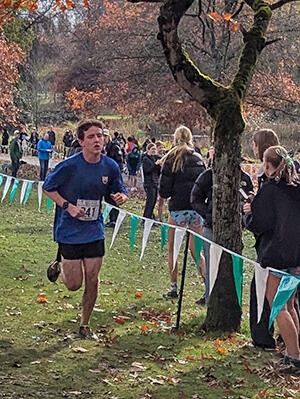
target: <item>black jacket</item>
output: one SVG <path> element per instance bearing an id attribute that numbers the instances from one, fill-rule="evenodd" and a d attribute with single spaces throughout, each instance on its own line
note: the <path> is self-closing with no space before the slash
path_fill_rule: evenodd
<path id="1" fill-rule="evenodd" d="M 288 185 L 285 181 L 281 180 L 278 184 L 272 178 L 261 187 L 261 188 L 251 204 L 251 212 L 246 215 L 246 227 L 256 235 L 256 248 L 258 256 L 258 261 L 262 267 L 272 267 L 276 269 L 284 269 L 300 266 L 300 183 L 295 186 Z"/>
<path id="2" fill-rule="evenodd" d="M 161 166 L 156 164 L 155 162 L 160 158 L 156 155 L 151 156 L 145 153 L 142 159 L 142 166 L 144 177 L 144 186 L 158 186 L 159 177 L 160 177 Z"/>
<path id="3" fill-rule="evenodd" d="M 163 198 L 169 198 L 169 211 L 189 210 L 193 209 L 190 202 L 190 195 L 195 181 L 199 175 L 205 170 L 205 166 L 200 155 L 195 152 L 189 152 L 186 156 L 184 163 L 183 171 L 179 170 L 176 174 L 172 172 L 172 167 L 174 158 L 172 156 L 166 160 L 163 167 L 162 172 L 159 190 L 159 195 Z"/>
<path id="4" fill-rule="evenodd" d="M 50 142 L 53 147 L 55 145 L 56 137 L 55 132 L 52 130 L 50 130 L 46 133 L 48 133 L 49 139 Z"/>
<path id="5" fill-rule="evenodd" d="M 119 145 L 114 141 L 109 141 L 106 146 L 105 148 L 106 154 L 109 158 L 113 159 L 119 166 L 120 170 L 123 171 L 123 159 L 122 152 Z"/>
<path id="6" fill-rule="evenodd" d="M 5 129 L 2 135 L 2 145 L 4 146 L 8 145 L 9 137 L 9 135 Z"/>
<path id="7" fill-rule="evenodd" d="M 205 226 L 211 228 L 212 226 L 212 169 L 208 169 L 198 177 L 195 183 L 191 193 L 191 203 L 194 209 L 203 217 Z M 253 184 L 250 176 L 246 173 L 242 171 L 241 174 L 241 187 L 247 195 L 251 191 L 253 191 Z"/>

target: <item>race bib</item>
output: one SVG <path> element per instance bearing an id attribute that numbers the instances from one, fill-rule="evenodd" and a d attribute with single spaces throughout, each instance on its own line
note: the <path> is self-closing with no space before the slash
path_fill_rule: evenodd
<path id="1" fill-rule="evenodd" d="M 100 200 L 88 200 L 78 199 L 76 205 L 79 208 L 83 209 L 86 215 L 79 218 L 78 219 L 78 220 L 85 221 L 90 221 L 97 220 L 99 215 L 100 204 Z"/>

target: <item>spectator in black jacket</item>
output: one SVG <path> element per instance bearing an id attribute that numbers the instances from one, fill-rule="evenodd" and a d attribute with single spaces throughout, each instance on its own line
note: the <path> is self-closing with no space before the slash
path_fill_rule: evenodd
<path id="1" fill-rule="evenodd" d="M 53 148 L 55 146 L 56 138 L 55 132 L 53 130 L 53 126 L 50 126 L 50 128 L 47 133 L 48 133 L 49 140 Z"/>
<path id="2" fill-rule="evenodd" d="M 170 213 L 168 223 L 176 226 L 189 227 L 199 235 L 202 231 L 202 220 L 199 214 L 193 210 L 190 201 L 190 196 L 193 185 L 198 175 L 206 169 L 200 155 L 195 152 L 192 142 L 192 135 L 191 130 L 184 126 L 180 126 L 174 133 L 174 146 L 160 161 L 163 165 L 159 191 L 160 198 L 169 199 L 168 205 Z M 177 261 L 173 268 L 173 252 L 175 228 L 170 228 L 168 234 L 169 255 L 168 259 L 171 285 L 171 290 L 162 296 L 167 299 L 177 298 L 177 276 L 178 272 Z M 195 260 L 195 254 L 194 239 L 192 235 L 189 243 L 192 255 Z M 204 259 L 201 257 L 200 272 L 204 276 L 205 272 Z"/>
<path id="3" fill-rule="evenodd" d="M 6 128 L 3 128 L 2 141 L 1 145 L 1 149 L 4 154 L 5 151 L 6 155 L 8 153 L 8 149 L 9 135 Z"/>
<path id="4" fill-rule="evenodd" d="M 116 139 L 112 140 L 108 129 L 103 129 L 104 140 L 105 148 L 104 150 L 107 156 L 115 161 L 118 165 L 120 169 L 120 170 L 122 174 L 123 168 L 123 157 L 122 152 L 118 143 Z M 109 217 L 109 221 L 110 222 L 106 223 L 105 227 L 110 228 L 114 228 L 116 223 L 116 222 L 119 212 L 118 210 L 113 208 L 110 212 Z M 112 199 L 110 195 L 109 195 L 105 197 L 106 202 L 110 204 L 115 205 L 115 203 L 113 199 Z"/>
<path id="5" fill-rule="evenodd" d="M 64 150 L 64 157 L 68 157 L 69 155 L 69 154 L 73 139 L 73 135 L 71 130 L 67 130 L 64 134 L 63 138 Z"/>
<path id="6" fill-rule="evenodd" d="M 122 173 L 124 165 L 123 163 L 123 159 L 122 152 L 118 143 L 117 139 L 112 140 L 108 130 L 107 129 L 103 129 L 105 148 L 105 152 L 108 157 L 112 159 L 117 163 Z"/>
<path id="7" fill-rule="evenodd" d="M 37 147 L 39 140 L 39 135 L 37 129 L 36 129 L 32 131 L 29 141 L 30 143 L 31 151 L 32 155 L 37 156 L 38 154 Z"/>
<path id="8" fill-rule="evenodd" d="M 276 346 L 276 342 L 274 338 L 274 325 L 269 329 L 270 306 L 266 298 L 265 298 L 262 315 L 259 323 L 257 323 L 257 302 L 255 278 L 253 276 L 250 287 L 250 328 L 252 340 L 255 347 L 267 350 L 273 350 Z M 279 140 L 277 135 L 272 129 L 260 129 L 253 135 L 252 149 L 255 156 L 259 158 L 262 163 L 263 161 L 263 155 L 266 150 L 267 149 L 272 146 L 279 145 Z M 257 173 L 258 188 L 259 190 L 268 179 L 264 171 L 263 165 L 262 164 Z"/>
<path id="9" fill-rule="evenodd" d="M 300 275 L 300 186 L 292 159 L 284 148 L 280 146 L 272 146 L 265 151 L 263 161 L 264 171 L 269 179 L 261 188 L 251 204 L 245 204 L 244 209 L 246 216 L 246 226 L 256 235 L 256 246 L 258 257 L 258 261 L 263 268 L 270 267 L 296 275 Z M 286 352 L 284 360 L 284 368 L 286 372 L 300 371 L 299 328 L 299 319 L 294 306 L 295 291 L 283 307 L 276 318 L 280 333 L 286 346 Z M 266 289 L 266 296 L 271 309 L 281 278 L 281 274 L 271 271 L 268 277 Z"/>
<path id="10" fill-rule="evenodd" d="M 154 219 L 154 215 L 153 211 L 157 200 L 158 190 L 158 185 L 161 167 L 157 162 L 159 159 L 157 152 L 156 145 L 153 143 L 149 143 L 147 146 L 147 152 L 144 156 L 142 162 L 142 166 L 144 177 L 144 189 L 146 193 L 146 201 L 143 216 L 150 219 Z"/>
<path id="11" fill-rule="evenodd" d="M 197 179 L 193 187 L 191 194 L 191 203 L 193 208 L 201 215 L 204 220 L 204 227 L 202 235 L 209 240 L 213 240 L 212 219 L 212 188 L 213 186 L 212 169 L 206 169 Z M 205 284 L 206 288 L 205 293 L 205 302 L 207 306 L 209 299 L 209 281 L 210 249 L 210 245 L 207 241 L 203 241 L 203 247 L 206 267 Z M 242 171 L 241 174 L 241 187 L 247 195 L 251 192 L 253 192 L 253 184 L 250 176 Z"/>

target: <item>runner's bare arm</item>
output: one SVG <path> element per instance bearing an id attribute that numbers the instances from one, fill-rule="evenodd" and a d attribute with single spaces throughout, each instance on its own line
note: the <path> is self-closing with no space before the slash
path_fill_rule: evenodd
<path id="1" fill-rule="evenodd" d="M 57 204 L 58 206 L 63 207 L 63 205 L 67 200 L 62 197 L 57 191 L 49 192 L 43 189 L 43 192 Z M 84 210 L 70 203 L 67 209 L 68 212 L 72 217 L 77 218 L 85 216 L 85 214 Z"/>

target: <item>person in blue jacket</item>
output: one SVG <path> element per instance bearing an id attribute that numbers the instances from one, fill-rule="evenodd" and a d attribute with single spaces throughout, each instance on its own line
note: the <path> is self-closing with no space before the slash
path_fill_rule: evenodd
<path id="1" fill-rule="evenodd" d="M 45 180 L 47 174 L 50 155 L 50 154 L 53 150 L 51 143 L 50 144 L 48 133 L 45 133 L 42 138 L 38 143 L 37 145 L 39 162 L 40 162 L 40 180 L 43 181 Z"/>

